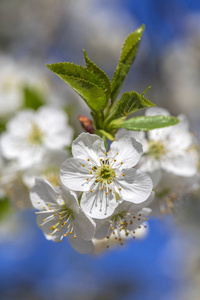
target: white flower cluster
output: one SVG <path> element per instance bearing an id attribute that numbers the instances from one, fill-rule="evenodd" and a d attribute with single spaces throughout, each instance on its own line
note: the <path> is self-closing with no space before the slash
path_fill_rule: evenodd
<path id="1" fill-rule="evenodd" d="M 103 140 L 95 134 L 81 133 L 72 144 L 72 150 L 73 158 L 68 158 L 62 165 L 60 171 L 61 186 L 54 187 L 44 179 L 36 179 L 36 183 L 31 192 L 31 200 L 34 207 L 38 209 L 37 216 L 37 222 L 43 231 L 47 239 L 54 241 L 62 241 L 63 237 L 68 237 L 70 243 L 79 253 L 87 253 L 95 251 L 96 245 L 100 242 L 109 247 L 113 239 L 122 244 L 124 239 L 134 237 L 139 229 L 146 228 L 146 223 L 149 215 L 159 216 L 163 213 L 173 212 L 180 202 L 183 203 L 184 196 L 192 190 L 198 181 L 197 164 L 198 153 L 194 146 L 194 139 L 188 128 L 188 124 L 183 116 L 179 116 L 180 121 L 178 125 L 162 129 L 157 129 L 147 133 L 146 138 L 144 133 L 135 133 L 136 139 L 132 136 L 124 136 L 111 143 L 109 151 L 105 149 Z M 165 110 L 157 108 L 147 109 L 147 115 L 170 114 Z"/>
<path id="2" fill-rule="evenodd" d="M 37 214 L 37 223 L 42 229 L 46 237 L 54 241 L 62 241 L 63 237 L 67 236 L 72 246 L 80 253 L 87 253 L 94 250 L 94 243 L 93 238 L 102 239 L 107 237 L 107 247 L 112 234 L 122 243 L 122 237 L 135 236 L 135 230 L 143 224 L 151 210 L 147 207 L 153 199 L 153 184 L 149 175 L 137 169 L 133 168 L 138 162 L 143 152 L 142 145 L 133 138 L 126 136 L 112 143 L 107 153 L 103 141 L 99 136 L 86 133 L 82 133 L 72 144 L 72 150 L 73 158 L 68 158 L 61 166 L 60 174 L 61 186 L 55 188 L 43 179 L 36 179 L 36 183 L 31 192 L 31 199 L 33 206 L 40 210 Z"/>
<path id="3" fill-rule="evenodd" d="M 62 163 L 69 155 L 65 148 L 70 146 L 73 135 L 73 130 L 67 123 L 67 117 L 63 110 L 49 106 L 43 106 L 36 111 L 32 110 L 22 110 L 15 115 L 7 124 L 7 129 L 0 137 L 0 151 L 1 155 L 0 160 L 1 167 L 0 172 L 0 190 L 1 196 L 6 195 L 18 206 L 23 206 L 24 201 L 26 203 L 25 207 L 29 201 L 29 188 L 33 186 L 36 176 L 41 176 L 47 179 L 55 186 L 59 185 L 59 170 Z M 16 203 L 23 200 L 23 203 Z"/>
<path id="4" fill-rule="evenodd" d="M 109 150 L 105 149 L 104 142 L 98 135 L 87 133 L 80 134 L 72 143 L 72 157 L 66 152 L 66 146 L 70 146 L 73 133 L 72 127 L 68 126 L 66 114 L 61 110 L 45 105 L 36 111 L 28 110 L 21 111 L 7 123 L 7 129 L 1 136 L 0 140 L 1 154 L 0 158 L 1 170 L 1 177 L 0 194 L 4 193 L 15 201 L 25 198 L 24 191 L 29 197 L 29 188 L 32 205 L 37 209 L 37 223 L 47 239 L 57 242 L 67 237 L 73 248 L 80 253 L 90 253 L 96 251 L 100 244 L 107 248 L 114 242 L 123 243 L 125 239 L 137 237 L 144 229 L 149 216 L 160 216 L 166 213 L 171 213 L 184 202 L 184 197 L 193 190 L 199 181 L 198 170 L 198 163 L 199 157 L 194 137 L 189 131 L 188 124 L 184 116 L 179 116 L 180 124 L 162 129 L 156 129 L 146 133 L 142 132 L 127 133 L 111 143 Z M 158 108 L 151 108 L 146 111 L 147 116 L 160 115 L 169 115 L 168 111 Z M 20 183 L 23 188 L 19 189 Z"/>
<path id="5" fill-rule="evenodd" d="M 199 151 L 198 144 L 193 134 L 189 130 L 189 125 L 185 115 L 179 115 L 178 118 L 180 122 L 176 125 L 160 129 L 156 129 L 146 133 L 142 132 L 131 132 L 131 135 L 138 139 L 143 144 L 144 153 L 139 163 L 138 167 L 142 170 L 149 173 L 153 181 L 154 185 L 155 196 L 154 200 L 150 206 L 152 209 L 151 215 L 157 216 L 174 212 L 180 204 L 184 204 L 184 197 L 193 191 L 197 186 L 199 182 L 199 175 L 198 171 L 199 163 Z M 169 113 L 166 109 L 155 107 L 157 108 L 150 108 L 146 110 L 146 116 L 163 115 L 169 115 Z"/>

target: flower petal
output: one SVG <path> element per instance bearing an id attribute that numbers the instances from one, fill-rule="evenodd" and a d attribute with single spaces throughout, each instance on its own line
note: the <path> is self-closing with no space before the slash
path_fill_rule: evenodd
<path id="1" fill-rule="evenodd" d="M 145 208 L 151 204 L 154 198 L 155 194 L 154 192 L 151 192 L 150 196 L 144 201 L 141 203 L 135 204 L 137 203 L 132 203 L 129 207 L 128 212 L 132 213 L 133 212 L 137 212 L 144 209 Z"/>
<path id="2" fill-rule="evenodd" d="M 62 164 L 60 172 L 60 179 L 63 184 L 68 188 L 74 191 L 88 191 L 93 183 L 95 179 L 93 174 L 89 173 L 92 172 L 90 163 L 81 159 L 71 158 L 69 158 Z"/>
<path id="3" fill-rule="evenodd" d="M 53 226 L 59 221 L 59 217 L 54 223 L 53 221 L 54 217 L 52 217 L 52 219 L 48 221 L 44 222 L 44 220 L 48 220 L 48 217 L 52 216 L 47 212 L 43 214 L 38 214 L 37 217 L 37 223 L 39 227 L 41 227 L 42 230 L 47 240 L 51 240 L 55 242 L 58 242 L 63 235 L 66 229 L 65 227 L 61 228 L 63 227 L 58 226 L 59 231 L 57 231 L 55 230 L 54 234 L 53 231 L 51 228 Z"/>
<path id="4" fill-rule="evenodd" d="M 132 231 L 139 227 L 141 224 L 145 223 L 145 220 L 149 214 L 150 214 L 152 210 L 149 208 L 143 208 L 143 209 L 134 213 L 133 211 L 133 216 L 134 214 L 136 218 L 132 219 L 132 221 L 130 224 L 128 221 L 131 219 L 127 219 L 127 228 L 130 231 Z"/>
<path id="5" fill-rule="evenodd" d="M 153 140 L 156 141 L 160 140 L 164 140 L 171 134 L 173 126 L 169 126 L 169 127 L 158 129 L 151 130 L 148 134 L 149 140 Z M 163 108 L 157 107 L 151 107 L 153 108 L 148 108 L 145 113 L 146 116 L 154 116 L 159 115 L 168 116 L 170 115 L 169 111 Z"/>
<path id="6" fill-rule="evenodd" d="M 48 106 L 43 106 L 39 109 L 37 114 L 35 116 L 36 124 L 46 133 L 50 132 L 49 131 L 49 130 L 53 133 L 58 132 L 69 126 L 70 125 L 67 125 L 68 120 L 67 116 L 63 111 L 63 110 L 50 106 L 46 105 Z"/>
<path id="7" fill-rule="evenodd" d="M 161 167 L 165 170 L 174 174 L 182 176 L 194 176 L 197 171 L 195 162 L 193 157 L 190 156 L 189 153 L 184 154 L 186 155 L 180 155 L 169 157 L 164 157 L 161 161 Z"/>
<path id="8" fill-rule="evenodd" d="M 54 190 L 50 183 L 45 180 L 41 178 L 36 178 L 35 180 L 36 184 L 34 185 L 30 191 L 30 197 L 32 204 L 36 209 L 40 210 L 49 209 L 48 203 L 49 204 L 50 203 L 57 204 L 56 199 L 56 195 Z"/>
<path id="9" fill-rule="evenodd" d="M 61 188 L 61 194 L 64 201 L 67 207 L 74 212 L 77 213 L 79 212 L 78 195 L 74 191 L 70 191 L 70 190 L 63 186 Z"/>
<path id="10" fill-rule="evenodd" d="M 164 142 L 170 138 L 170 137 L 173 133 L 173 127 L 175 126 L 170 126 L 168 127 L 156 129 L 154 129 L 148 132 L 148 140 L 151 141 L 159 141 Z"/>
<path id="11" fill-rule="evenodd" d="M 192 135 L 188 130 L 184 119 L 182 119 L 177 125 L 173 126 L 173 130 L 170 135 L 169 138 L 166 142 L 168 143 L 168 147 L 174 152 L 183 151 L 187 150 L 192 144 L 194 139 Z"/>
<path id="12" fill-rule="evenodd" d="M 104 219 L 111 215 L 114 211 L 114 210 L 117 205 L 117 204 L 114 193 L 109 191 L 106 195 L 105 190 L 101 190 L 98 186 L 98 188 L 92 192 L 84 193 L 81 200 L 81 206 L 86 214 L 93 218 L 100 219 Z"/>
<path id="13" fill-rule="evenodd" d="M 145 116 L 153 116 L 160 115 L 169 116 L 170 114 L 168 110 L 160 107 L 154 107 L 146 109 L 145 114 Z"/>
<path id="14" fill-rule="evenodd" d="M 100 158 L 106 157 L 105 156 L 106 149 L 105 149 L 103 140 L 98 136 L 94 134 L 85 133 L 81 133 L 74 141 L 72 144 L 72 153 L 74 157 L 85 160 L 90 159 L 94 164 L 99 166 L 100 164 Z"/>
<path id="15" fill-rule="evenodd" d="M 2 154 L 5 158 L 10 159 L 17 158 L 20 154 L 23 148 L 22 145 L 23 141 L 24 143 L 23 139 L 18 139 L 20 138 L 16 137 L 9 133 L 3 133 L 1 137 L 1 150 Z"/>
<path id="16" fill-rule="evenodd" d="M 77 213 L 75 216 L 76 221 L 74 225 L 75 227 L 75 231 L 77 235 L 77 236 L 81 236 L 84 240 L 90 240 L 94 237 L 96 225 L 96 223 L 83 212 L 81 208 L 78 215 Z"/>
<path id="17" fill-rule="evenodd" d="M 95 220 L 96 224 L 96 229 L 95 238 L 99 239 L 103 239 L 104 238 L 108 235 L 110 227 L 110 218 L 105 218 L 107 219 L 97 219 Z"/>
<path id="18" fill-rule="evenodd" d="M 8 122 L 7 127 L 8 132 L 9 132 L 14 136 L 24 138 L 27 136 L 30 131 L 32 127 L 32 123 L 34 123 L 35 119 L 35 111 L 31 110 L 24 110 L 26 111 L 21 111 L 13 118 Z"/>
<path id="19" fill-rule="evenodd" d="M 133 169 L 129 169 L 127 170 L 123 170 L 123 172 L 125 176 L 118 177 L 115 183 L 116 192 L 119 193 L 122 199 L 135 203 L 140 203 L 144 201 L 149 197 L 153 187 L 153 184 L 151 179 L 149 175 L 139 170 Z"/>
<path id="20" fill-rule="evenodd" d="M 50 130 L 44 137 L 44 144 L 46 147 L 47 148 L 53 150 L 58 150 L 70 145 L 73 137 L 73 129 L 70 127 L 64 127 L 58 132 L 52 133 Z"/>
<path id="21" fill-rule="evenodd" d="M 135 138 L 127 136 L 124 136 L 124 137 L 118 140 L 119 141 L 114 141 L 111 145 L 110 150 L 108 155 L 110 159 L 111 158 L 116 159 L 116 162 L 113 163 L 113 168 L 119 168 L 123 163 L 123 168 L 129 168 L 136 165 L 141 157 L 141 156 L 143 152 L 143 148 L 141 143 L 137 142 Z"/>
<path id="22" fill-rule="evenodd" d="M 156 170 L 160 169 L 160 160 L 157 159 L 149 155 L 143 155 L 139 163 L 139 169 L 142 171 L 150 173 L 154 172 Z"/>
<path id="23" fill-rule="evenodd" d="M 74 249 L 75 250 L 80 253 L 82 254 L 86 254 L 94 252 L 94 243 L 93 245 L 92 241 L 86 241 L 79 236 L 76 237 L 78 238 L 75 238 L 71 236 L 69 236 L 68 239 L 69 242 Z"/>

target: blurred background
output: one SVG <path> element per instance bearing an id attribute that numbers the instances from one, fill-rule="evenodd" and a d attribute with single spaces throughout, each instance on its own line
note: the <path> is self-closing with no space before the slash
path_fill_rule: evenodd
<path id="1" fill-rule="evenodd" d="M 152 85 L 146 97 L 151 101 L 170 110 L 173 115 L 186 114 L 189 119 L 192 130 L 200 141 L 200 0 L 170 0 L 166 1 L 154 0 L 109 0 L 56 0 L 0 0 L 0 127 L 2 132 L 5 128 L 5 124 L 16 111 L 24 107 L 27 93 L 31 94 L 34 100 L 39 99 L 57 106 L 62 106 L 68 113 L 70 124 L 74 126 L 77 135 L 82 131 L 77 119 L 78 114 L 89 116 L 89 111 L 86 106 L 72 90 L 46 68 L 44 64 L 65 61 L 85 65 L 82 49 L 86 50 L 90 58 L 105 71 L 111 78 L 118 61 L 123 41 L 128 34 L 144 23 L 146 27 L 137 58 L 128 76 L 122 92 L 134 90 L 140 93 Z M 75 252 L 66 241 L 57 244 L 47 241 L 36 225 L 34 211 L 28 208 L 18 196 L 19 202 L 10 207 L 6 200 L 0 203 L 0 299 L 5 300 L 19 299 L 42 300 L 75 300 L 122 299 L 149 300 L 153 299 L 166 300 L 200 300 L 200 246 L 199 217 L 200 207 L 198 194 L 191 199 L 189 199 L 183 212 L 160 220 L 150 219 L 144 238 L 130 241 L 125 245 L 98 254 L 82 255 Z"/>

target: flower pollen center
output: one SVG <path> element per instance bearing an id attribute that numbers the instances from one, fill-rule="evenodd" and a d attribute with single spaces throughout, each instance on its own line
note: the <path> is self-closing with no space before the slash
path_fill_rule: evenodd
<path id="1" fill-rule="evenodd" d="M 160 141 L 149 141 L 148 144 L 149 148 L 148 149 L 148 154 L 156 158 L 157 159 L 159 159 L 162 155 L 166 154 L 166 150 L 162 142 Z"/>
<path id="2" fill-rule="evenodd" d="M 32 126 L 32 128 L 29 134 L 28 139 L 29 143 L 35 145 L 41 145 L 43 141 L 43 134 L 39 127 L 38 128 L 37 124 L 33 123 Z"/>
<path id="3" fill-rule="evenodd" d="M 114 179 L 115 175 L 115 171 L 111 168 L 109 164 L 105 164 L 97 168 L 95 173 L 96 177 L 96 178 L 97 181 L 101 181 L 105 182 L 109 184 Z"/>

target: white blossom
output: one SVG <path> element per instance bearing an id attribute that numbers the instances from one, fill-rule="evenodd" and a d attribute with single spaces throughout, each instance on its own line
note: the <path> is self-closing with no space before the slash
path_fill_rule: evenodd
<path id="1" fill-rule="evenodd" d="M 193 176 L 188 177 L 184 176 L 178 176 L 174 174 L 166 172 L 163 172 L 162 175 L 161 180 L 155 185 L 154 189 L 155 193 L 155 197 L 153 201 L 150 205 L 150 207 L 152 210 L 151 215 L 156 216 L 160 216 L 164 214 L 170 214 L 175 212 L 183 207 L 185 202 L 186 197 L 190 195 L 198 187 L 199 181 L 199 177 L 198 173 Z"/>
<path id="2" fill-rule="evenodd" d="M 139 240 L 137 239 L 142 239 L 146 237 L 148 233 L 148 227 L 145 222 L 142 226 L 140 226 L 134 230 L 134 235 L 128 234 L 130 235 L 126 235 L 125 231 L 123 229 L 120 233 L 121 237 L 121 241 L 120 242 L 118 238 L 117 231 L 115 230 L 111 231 L 109 238 L 107 237 L 100 239 L 94 238 L 93 237 L 92 242 L 94 246 L 94 253 L 97 254 L 102 252 L 106 250 L 106 248 L 111 248 L 118 247 L 120 243 L 121 245 L 133 239 L 133 238 Z"/>
<path id="3" fill-rule="evenodd" d="M 24 96 L 24 87 L 32 88 L 38 91 L 38 93 L 44 96 L 45 92 L 49 90 L 50 85 L 46 76 L 41 72 L 41 68 L 35 63 L 31 65 L 24 61 L 18 60 L 14 60 L 12 56 L 0 54 L 0 63 L 1 67 L 0 72 L 0 117 L 4 117 L 6 118 L 14 113 L 23 106 Z"/>
<path id="4" fill-rule="evenodd" d="M 122 199 L 128 201 L 135 203 L 140 203 L 146 200 L 150 195 L 152 188 L 152 182 L 150 176 L 139 170 L 133 168 L 138 162 L 142 154 L 142 145 L 133 138 L 126 136 L 119 140 L 112 143 L 108 154 L 105 149 L 103 140 L 98 136 L 87 133 L 83 133 L 72 143 L 72 153 L 74 157 L 66 160 L 61 167 L 60 177 L 63 184 L 72 190 L 84 192 L 81 199 L 81 206 L 83 209 L 89 216 L 100 219 L 110 216 L 114 211 L 119 202 L 116 199 L 116 194 L 119 194 Z"/>
<path id="5" fill-rule="evenodd" d="M 46 238 L 55 242 L 61 242 L 64 237 L 68 237 L 69 242 L 75 250 L 81 253 L 88 253 L 93 251 L 93 245 L 90 241 L 93 237 L 95 233 L 95 222 L 91 219 L 85 215 L 81 208 L 79 208 L 77 194 L 66 189 L 62 187 L 54 189 L 52 185 L 45 180 L 40 178 L 36 178 L 36 182 L 35 186 L 31 189 L 30 196 L 33 206 L 40 211 L 36 212 L 37 218 L 37 223 L 42 230 Z"/>
<path id="6" fill-rule="evenodd" d="M 2 155 L 7 159 L 15 159 L 21 168 L 27 168 L 41 161 L 44 157 L 48 149 L 49 150 L 58 150 L 70 145 L 72 139 L 73 131 L 71 127 L 67 123 L 67 116 L 63 111 L 49 106 L 43 106 L 38 111 L 26 110 L 20 112 L 7 123 L 7 131 L 2 134 L 1 142 L 0 147 L 1 145 Z"/>
<path id="7" fill-rule="evenodd" d="M 152 209 L 148 208 L 154 197 L 154 193 L 153 191 L 147 200 L 139 204 L 137 204 L 126 201 L 121 200 L 120 204 L 116 208 L 111 216 L 105 219 L 101 220 L 95 220 L 97 225 L 96 230 L 95 239 L 101 239 L 105 237 L 107 238 L 107 249 L 110 243 L 110 239 L 114 236 L 115 240 L 119 241 L 122 246 L 123 244 L 123 240 L 126 240 L 128 238 L 135 238 L 136 233 L 137 229 L 146 228 L 146 222 L 148 219 L 147 217 L 150 213 Z"/>
<path id="8" fill-rule="evenodd" d="M 194 137 L 189 131 L 189 127 L 188 122 L 185 116 L 179 114 L 178 119 L 181 121 L 176 125 L 158 129 L 151 130 L 145 134 L 144 132 L 132 132 L 131 135 L 136 137 L 142 144 L 144 149 L 144 153 L 140 161 L 139 165 L 140 169 L 151 174 L 156 171 L 162 170 L 170 172 L 176 175 L 185 176 L 193 176 L 197 171 L 197 161 L 195 153 L 196 153 L 194 142 Z M 154 108 L 150 108 L 146 110 L 146 116 L 163 115 L 169 115 L 169 112 L 165 109 L 156 107 Z"/>

